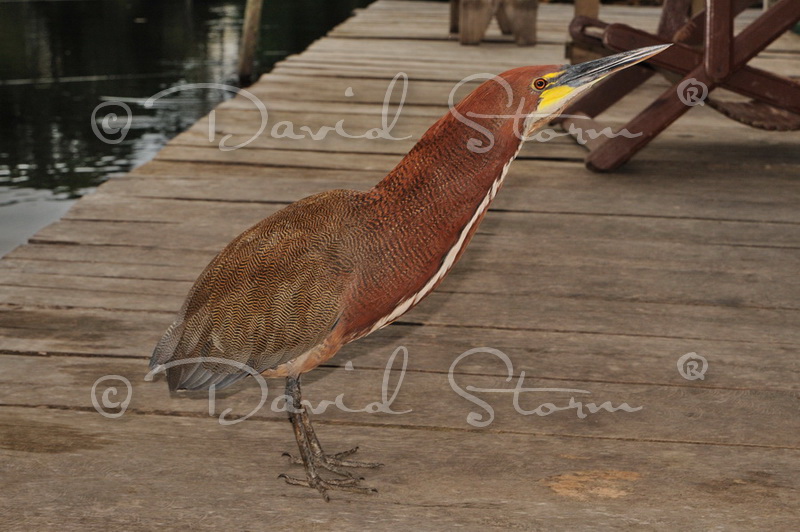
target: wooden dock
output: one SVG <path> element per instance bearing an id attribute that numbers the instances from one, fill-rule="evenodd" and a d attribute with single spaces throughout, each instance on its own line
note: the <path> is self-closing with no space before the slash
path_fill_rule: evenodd
<path id="1" fill-rule="evenodd" d="M 213 416 L 206 396 L 171 398 L 163 381 L 145 382 L 148 357 L 199 272 L 221 247 L 246 227 L 299 198 L 330 188 L 368 188 L 384 176 L 430 124 L 447 111 L 448 93 L 466 75 L 524 65 L 562 63 L 571 5 L 541 5 L 538 46 L 520 48 L 491 28 L 489 42 L 466 48 L 447 38 L 447 4 L 379 0 L 298 55 L 290 57 L 248 90 L 268 107 L 268 129 L 244 148 L 224 152 L 216 146 L 226 133 L 228 146 L 246 141 L 258 131 L 261 115 L 250 101 L 239 96 L 214 111 L 214 142 L 209 142 L 209 116 L 168 144 L 154 160 L 79 201 L 67 215 L 0 261 L 0 530 L 178 528 L 248 530 L 530 529 L 553 530 L 661 529 L 791 530 L 800 518 L 800 133 L 765 132 L 738 125 L 706 107 L 696 107 L 619 172 L 600 176 L 583 169 L 583 149 L 567 137 L 527 144 L 466 255 L 439 289 L 399 322 L 345 348 L 330 364 L 308 375 L 304 391 L 313 404 L 338 398 L 354 411 L 381 400 L 385 366 L 400 345 L 408 350 L 408 367 L 400 384 L 401 355 L 396 356 L 388 393 L 400 386 L 390 409 L 404 414 L 347 412 L 333 406 L 314 417 L 321 439 L 331 452 L 360 444 L 363 459 L 385 462 L 385 468 L 363 472 L 377 496 L 334 493 L 328 505 L 313 491 L 284 485 L 278 474 L 302 472 L 280 455 L 297 449 L 285 415 L 270 408 L 284 383 L 271 380 L 267 403 L 244 422 L 222 426 L 217 417 L 228 407 L 231 419 L 257 409 L 262 391 L 252 379 L 217 395 Z M 408 93 L 392 135 L 407 140 L 357 139 L 331 133 L 323 140 L 275 138 L 271 129 L 282 120 L 317 131 L 340 120 L 353 137 L 381 125 L 381 109 L 389 82 L 399 71 L 409 75 Z M 786 75 L 800 75 L 800 37 L 787 34 L 753 63 Z M 667 86 L 654 79 L 602 118 L 620 124 Z M 658 9 L 603 7 L 603 18 L 654 28 Z M 488 410 L 465 397 L 468 388 L 512 390 L 524 372 L 523 387 L 559 390 L 519 393 L 520 415 L 511 393 L 468 392 L 490 404 L 495 417 L 483 428 L 467 421 L 490 421 Z M 706 358 L 704 379 L 686 380 L 679 371 L 679 360 L 690 352 Z M 117 419 L 101 416 L 104 389 L 109 403 L 127 396 L 122 376 L 133 386 L 126 413 Z M 492 348 L 508 355 L 514 378 L 498 355 L 488 351 L 457 359 L 472 348 Z M 588 411 L 605 402 L 637 411 Z M 569 398 L 584 403 L 583 419 Z"/>

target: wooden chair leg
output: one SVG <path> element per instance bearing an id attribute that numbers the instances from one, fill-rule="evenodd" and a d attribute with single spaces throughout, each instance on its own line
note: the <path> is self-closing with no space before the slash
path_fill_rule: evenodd
<path id="1" fill-rule="evenodd" d="M 461 44 L 479 44 L 483 37 L 493 14 L 493 9 L 492 0 L 461 0 L 459 11 L 459 40 Z"/>
<path id="2" fill-rule="evenodd" d="M 645 109 L 623 127 L 627 134 L 605 139 L 597 148 L 590 152 L 586 159 L 586 166 L 593 171 L 608 171 L 616 169 L 625 163 L 636 153 L 682 115 L 690 109 L 683 101 L 674 87 L 670 87 Z M 708 78 L 702 65 L 700 65 L 683 78 L 686 80 L 693 79 L 708 86 L 713 85 L 713 81 Z"/>
<path id="3" fill-rule="evenodd" d="M 658 26 L 657 35 L 670 41 L 674 40 L 673 37 L 676 32 L 688 22 L 691 9 L 692 0 L 665 0 Z"/>
<path id="4" fill-rule="evenodd" d="M 715 2 L 711 0 L 707 0 L 706 17 L 705 47 L 704 66 L 709 76 L 716 81 L 722 81 L 731 74 L 732 68 L 733 17 L 731 1 Z"/>
<path id="5" fill-rule="evenodd" d="M 800 4 L 795 0 L 781 0 L 736 36 L 733 42 L 733 52 L 731 60 L 735 71 L 759 53 L 781 35 L 787 31 L 800 20 Z"/>
<path id="6" fill-rule="evenodd" d="M 536 30 L 538 9 L 538 0 L 510 0 L 513 10 L 512 26 L 516 44 L 522 46 L 532 45 L 536 44 L 537 38 L 537 34 Z"/>
<path id="7" fill-rule="evenodd" d="M 575 16 L 583 16 L 595 19 L 599 17 L 600 0 L 575 0 L 574 12 Z"/>
<path id="8" fill-rule="evenodd" d="M 459 22 L 460 0 L 450 0 L 450 24 L 449 31 L 451 35 L 459 34 Z"/>
<path id="9" fill-rule="evenodd" d="M 513 27 L 511 15 L 509 11 L 511 7 L 509 4 L 508 0 L 495 0 L 495 14 L 500 28 L 503 35 L 511 35 L 513 32 Z"/>

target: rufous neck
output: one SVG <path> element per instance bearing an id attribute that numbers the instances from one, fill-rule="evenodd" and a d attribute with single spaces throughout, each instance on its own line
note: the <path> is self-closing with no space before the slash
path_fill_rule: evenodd
<path id="1" fill-rule="evenodd" d="M 433 125 L 400 163 L 373 189 L 380 197 L 394 201 L 410 201 L 418 192 L 421 200 L 428 201 L 434 200 L 454 203 L 482 198 L 494 185 L 518 151 L 522 140 L 516 131 L 520 125 L 513 119 L 503 115 L 464 120 L 464 114 L 449 112 Z"/>

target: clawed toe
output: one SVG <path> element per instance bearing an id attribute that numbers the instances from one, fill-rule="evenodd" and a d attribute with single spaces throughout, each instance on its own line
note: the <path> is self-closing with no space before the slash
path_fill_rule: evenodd
<path id="1" fill-rule="evenodd" d="M 376 489 L 368 487 L 358 486 L 359 479 L 352 478 L 344 479 L 325 479 L 319 476 L 313 476 L 307 479 L 302 479 L 282 474 L 277 477 L 284 479 L 287 484 L 300 486 L 315 489 L 320 493 L 327 503 L 330 499 L 327 493 L 328 490 L 336 490 L 345 491 L 362 494 L 370 494 L 377 493 Z"/>
<path id="2" fill-rule="evenodd" d="M 383 463 L 371 462 L 366 462 L 347 460 L 343 459 L 354 454 L 360 449 L 357 446 L 349 450 L 329 455 L 324 455 L 324 459 L 328 464 L 341 467 L 360 468 L 375 468 L 382 467 Z"/>
<path id="3" fill-rule="evenodd" d="M 339 460 L 345 458 L 354 454 L 359 450 L 359 446 L 356 446 L 351 449 L 330 455 L 329 454 L 329 458 L 333 458 Z"/>
<path id="4" fill-rule="evenodd" d="M 329 455 L 321 452 L 317 453 L 312 453 L 311 458 L 315 466 L 320 467 L 337 474 L 350 478 L 354 478 L 354 475 L 340 468 L 375 468 L 382 467 L 383 463 L 371 462 L 366 462 L 347 460 L 342 459 L 354 454 L 358 451 L 359 447 L 354 447 L 353 449 Z M 288 458 L 290 464 L 299 465 L 303 465 L 303 461 L 301 457 L 295 456 L 288 452 L 285 452 L 281 455 Z"/>
<path id="5" fill-rule="evenodd" d="M 311 460 L 313 464 L 316 468 L 321 468 L 349 479 L 364 480 L 364 477 L 356 477 L 352 472 L 343 469 L 347 467 L 375 467 L 375 464 L 363 464 L 356 462 L 345 462 L 337 460 L 325 455 L 317 456 L 312 455 Z M 289 463 L 295 465 L 304 465 L 303 460 L 288 453 L 282 455 L 289 458 Z M 383 464 L 376 464 L 378 466 Z"/>
<path id="6" fill-rule="evenodd" d="M 329 465 L 340 466 L 338 467 L 361 468 L 378 468 L 383 466 L 385 464 L 374 462 L 366 462 L 343 460 L 339 460 L 331 457 L 327 457 Z"/>
<path id="7" fill-rule="evenodd" d="M 295 465 L 302 465 L 303 463 L 302 458 L 300 457 L 295 456 L 288 452 L 283 452 L 281 456 L 283 457 L 287 457 L 289 459 L 289 463 Z"/>
<path id="8" fill-rule="evenodd" d="M 330 455 L 322 453 L 310 453 L 310 463 L 306 468 L 309 479 L 303 479 L 282 474 L 278 476 L 283 479 L 289 484 L 317 489 L 326 501 L 329 501 L 328 490 L 335 489 L 363 494 L 376 493 L 376 489 L 358 485 L 364 478 L 358 477 L 342 468 L 349 467 L 381 467 L 380 463 L 357 462 L 340 459 L 355 454 L 357 447 L 350 450 Z M 346 478 L 339 479 L 324 479 L 317 474 L 316 470 L 321 468 Z M 281 455 L 288 458 L 291 464 L 305 465 L 302 459 L 286 452 Z"/>

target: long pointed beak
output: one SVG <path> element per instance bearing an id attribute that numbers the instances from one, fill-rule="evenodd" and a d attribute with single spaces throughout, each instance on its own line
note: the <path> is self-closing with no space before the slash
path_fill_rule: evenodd
<path id="1" fill-rule="evenodd" d="M 557 86 L 566 86 L 577 88 L 592 84 L 611 74 L 648 59 L 671 46 L 670 44 L 647 47 L 637 49 L 570 66 L 553 82 Z"/>

